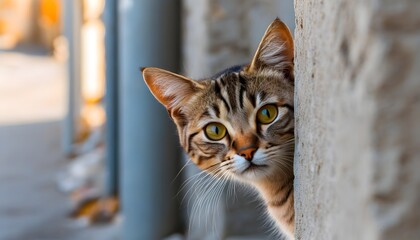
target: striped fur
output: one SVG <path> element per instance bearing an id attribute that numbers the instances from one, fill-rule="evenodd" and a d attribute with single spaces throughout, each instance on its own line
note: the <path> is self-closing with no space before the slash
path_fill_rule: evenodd
<path id="1" fill-rule="evenodd" d="M 233 67 L 211 78 L 197 81 L 156 68 L 147 68 L 143 70 L 143 76 L 152 93 L 168 110 L 177 127 L 181 144 L 192 160 L 200 168 L 218 176 L 226 174 L 257 188 L 265 201 L 268 211 L 279 227 L 290 239 L 294 239 L 293 174 L 294 132 L 294 101 L 293 56 L 293 43 L 290 32 L 280 20 L 276 19 L 268 28 L 253 59 L 249 65 Z M 277 106 L 278 114 L 275 120 L 269 124 L 260 124 L 256 119 L 258 110 L 267 103 Z M 205 126 L 213 121 L 223 124 L 227 130 L 227 135 L 222 139 L 217 141 L 209 140 L 204 132 Z M 250 147 L 255 148 L 252 160 L 246 159 L 238 152 Z"/>

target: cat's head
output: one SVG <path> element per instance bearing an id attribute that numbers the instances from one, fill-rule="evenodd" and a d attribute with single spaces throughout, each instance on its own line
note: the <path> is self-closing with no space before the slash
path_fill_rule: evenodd
<path id="1" fill-rule="evenodd" d="M 271 177 L 290 176 L 292 172 L 294 144 L 294 112 L 293 41 L 290 31 L 284 23 L 277 18 L 268 28 L 250 64 L 243 66 L 229 69 L 212 79 L 194 80 L 157 68 L 143 68 L 143 76 L 149 88 L 158 101 L 164 105 L 177 126 L 181 144 L 195 164 L 202 169 L 217 175 L 229 174 L 244 180 L 252 181 Z"/>

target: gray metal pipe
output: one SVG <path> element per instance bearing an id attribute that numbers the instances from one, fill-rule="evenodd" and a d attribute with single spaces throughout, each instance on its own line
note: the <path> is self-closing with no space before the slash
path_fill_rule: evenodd
<path id="1" fill-rule="evenodd" d="M 176 231 L 179 224 L 178 217 L 178 205 L 175 199 L 176 189 L 175 185 L 171 184 L 179 168 L 179 146 L 174 126 L 170 121 L 165 110 L 152 96 L 141 78 L 139 67 L 148 66 L 154 66 L 176 71 L 178 67 L 179 57 L 179 1 L 169 0 L 150 0 L 134 1 L 123 0 L 118 3 L 118 25 L 119 91 L 119 105 L 120 127 L 119 131 L 120 143 L 121 177 L 120 187 L 122 200 L 122 210 L 124 219 L 123 228 L 123 239 L 131 240 L 148 239 L 146 240 L 160 239 Z"/>
<path id="2" fill-rule="evenodd" d="M 80 54 L 80 28 L 82 19 L 81 12 L 81 1 L 63 0 L 61 2 L 63 6 L 62 15 L 64 34 L 68 42 L 69 57 L 67 61 L 67 110 L 65 118 L 64 118 L 62 134 L 62 146 L 64 153 L 70 156 L 74 153 L 74 148 L 75 138 L 78 126 L 81 102 L 81 77 Z"/>
<path id="3" fill-rule="evenodd" d="M 108 196 L 117 195 L 118 193 L 118 173 L 119 169 L 118 162 L 118 151 L 119 147 L 118 140 L 118 67 L 118 56 L 117 27 L 118 23 L 117 18 L 117 0 L 106 0 L 103 18 L 106 31 L 105 35 L 106 77 L 106 87 L 105 104 L 106 112 L 105 139 L 106 151 L 105 155 L 106 163 L 106 187 L 105 191 Z"/>

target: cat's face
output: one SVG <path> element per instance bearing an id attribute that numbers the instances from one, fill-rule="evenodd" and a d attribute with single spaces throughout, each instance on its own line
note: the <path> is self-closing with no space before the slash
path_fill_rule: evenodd
<path id="1" fill-rule="evenodd" d="M 290 81 L 281 74 L 270 70 L 266 70 L 253 74 L 248 74 L 244 71 L 227 73 L 222 75 L 215 80 L 207 80 L 203 82 L 204 89 L 200 91 L 185 104 L 182 109 L 187 124 L 180 128 L 180 136 L 183 146 L 195 163 L 202 169 L 213 171 L 220 169 L 235 176 L 251 180 L 268 176 L 290 169 L 291 159 L 293 152 L 294 121 L 293 106 L 293 86 Z"/>
<path id="2" fill-rule="evenodd" d="M 202 169 L 217 175 L 228 174 L 247 181 L 251 181 L 278 176 L 284 174 L 290 176 L 292 170 L 294 146 L 293 53 L 293 43 L 290 33 L 285 25 L 276 19 L 268 29 L 251 63 L 246 66 L 228 70 L 221 74 L 211 79 L 197 81 L 156 68 L 147 68 L 143 70 L 145 80 L 155 97 L 166 107 L 177 126 L 180 138 L 181 144 L 195 164 Z"/>

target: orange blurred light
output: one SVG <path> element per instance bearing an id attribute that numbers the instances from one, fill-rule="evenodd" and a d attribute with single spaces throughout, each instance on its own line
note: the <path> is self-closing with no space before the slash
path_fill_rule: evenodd
<path id="1" fill-rule="evenodd" d="M 40 5 L 40 11 L 41 17 L 44 22 L 52 25 L 55 24 L 59 23 L 60 17 L 60 4 L 59 0 L 41 0 Z"/>
<path id="2" fill-rule="evenodd" d="M 86 121 L 87 125 L 91 128 L 96 128 L 102 126 L 105 122 L 105 112 L 102 106 L 95 104 L 89 104 L 84 106 L 83 106 L 81 114 L 83 119 Z"/>
<path id="3" fill-rule="evenodd" d="M 81 43 L 82 89 L 82 95 L 85 101 L 89 103 L 99 102 L 105 94 L 105 76 L 104 72 L 105 66 L 104 57 L 105 59 L 104 48 L 104 37 L 105 31 L 103 23 L 98 20 L 87 21 L 82 27 Z"/>

